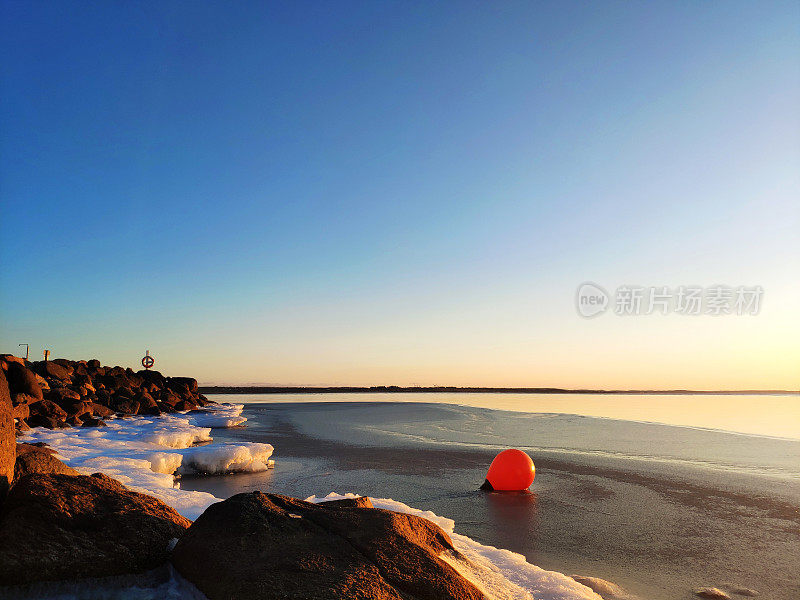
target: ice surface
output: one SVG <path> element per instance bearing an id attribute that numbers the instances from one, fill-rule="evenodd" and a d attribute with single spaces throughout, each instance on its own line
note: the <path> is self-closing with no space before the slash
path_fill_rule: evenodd
<path id="1" fill-rule="evenodd" d="M 194 446 L 199 443 L 212 441 L 211 427 L 240 425 L 246 419 L 240 416 L 242 405 L 216 405 L 212 412 L 146 416 L 107 420 L 107 428 L 72 428 L 56 430 L 35 428 L 19 439 L 25 442 L 43 442 L 55 450 L 59 459 L 83 474 L 102 472 L 118 480 L 132 489 L 155 496 L 170 505 L 186 518 L 195 519 L 211 504 L 220 500 L 210 493 L 181 490 L 174 475 L 266 470 L 273 449 L 272 445 L 257 443 L 235 443 Z"/>
<path id="2" fill-rule="evenodd" d="M 72 428 L 57 430 L 34 428 L 19 439 L 25 442 L 44 442 L 56 451 L 59 459 L 84 474 L 103 472 L 133 489 L 159 498 L 189 519 L 195 519 L 211 504 L 220 500 L 210 493 L 181 490 L 174 475 L 194 473 L 227 473 L 237 471 L 265 470 L 274 447 L 261 443 L 215 444 L 200 446 L 194 444 L 211 441 L 211 427 L 240 425 L 246 419 L 240 416 L 242 405 L 221 405 L 211 412 L 148 416 L 109 420 L 104 428 Z M 490 600 L 601 600 L 601 596 L 588 587 L 563 574 L 545 570 L 528 563 L 522 555 L 478 543 L 470 538 L 454 532 L 455 521 L 390 499 L 373 499 L 374 507 L 420 516 L 438 525 L 450 535 L 454 545 L 470 562 L 465 562 L 446 556 L 441 557 L 483 591 Z M 322 499 L 313 496 L 307 499 L 315 503 L 357 496 L 332 493 Z"/>
<path id="3" fill-rule="evenodd" d="M 237 426 L 243 424 L 247 419 L 240 415 L 245 405 L 241 404 L 209 404 L 199 411 L 191 411 L 184 414 L 189 418 L 191 423 L 197 426 L 203 427 L 220 428 L 228 428 Z"/>
<path id="4" fill-rule="evenodd" d="M 472 582 L 491 600 L 602 600 L 602 597 L 588 587 L 561 573 L 545 570 L 527 562 L 524 556 L 510 551 L 480 544 L 469 537 L 454 533 L 454 520 L 438 516 L 430 511 L 418 510 L 395 500 L 371 498 L 373 506 L 402 513 L 417 515 L 436 524 L 449 534 L 456 549 L 468 559 L 469 564 L 446 556 L 442 557 L 463 576 Z M 343 494 L 331 493 L 324 497 L 310 496 L 307 500 L 314 503 L 357 497 L 351 493 Z"/>

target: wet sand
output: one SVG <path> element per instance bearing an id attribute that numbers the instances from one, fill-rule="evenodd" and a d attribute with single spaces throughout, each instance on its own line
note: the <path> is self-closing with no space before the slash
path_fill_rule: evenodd
<path id="1" fill-rule="evenodd" d="M 568 573 L 600 577 L 615 582 L 641 598 L 664 599 L 691 598 L 693 589 L 708 586 L 737 585 L 757 589 L 763 597 L 789 600 L 800 596 L 800 512 L 797 500 L 797 483 L 790 474 L 758 474 L 745 470 L 705 469 L 692 464 L 665 463 L 660 469 L 646 467 L 648 462 L 612 455 L 576 454 L 569 448 L 532 452 L 537 468 L 537 477 L 530 494 L 501 494 L 476 491 L 497 448 L 465 445 L 452 440 L 464 430 L 488 431 L 500 446 L 531 429 L 531 422 L 498 411 L 419 404 L 368 404 L 341 406 L 327 404 L 263 404 L 246 406 L 247 428 L 215 432 L 215 439 L 266 441 L 276 446 L 277 469 L 264 473 L 184 479 L 182 488 L 208 491 L 223 498 L 252 488 L 303 497 L 337 491 L 393 498 L 456 520 L 456 530 L 481 542 L 519 552 L 539 566 Z M 754 440 L 708 436 L 730 453 L 753 445 Z M 793 443 L 758 442 L 771 452 L 797 449 Z M 631 428 L 630 436 L 661 435 L 660 430 Z M 609 424 L 590 420 L 579 424 L 588 431 Z M 573 426 L 554 419 L 547 422 L 548 429 Z M 494 426 L 509 432 L 504 440 Z"/>

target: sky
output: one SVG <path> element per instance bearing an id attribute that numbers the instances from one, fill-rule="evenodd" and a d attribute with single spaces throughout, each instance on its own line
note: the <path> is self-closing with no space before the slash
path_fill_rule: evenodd
<path id="1" fill-rule="evenodd" d="M 800 4 L 793 2 L 11 2 L 0 2 L 0 352 L 19 352 L 18 343 L 29 343 L 34 359 L 47 347 L 55 356 L 136 367 L 147 348 L 164 374 L 194 376 L 202 383 L 230 384 L 539 386 L 628 389 L 800 389 Z M 758 315 L 613 314 L 619 286 L 719 286 L 762 286 Z M 609 311 L 589 320 L 576 311 L 576 290 L 591 281 L 611 294 Z"/>

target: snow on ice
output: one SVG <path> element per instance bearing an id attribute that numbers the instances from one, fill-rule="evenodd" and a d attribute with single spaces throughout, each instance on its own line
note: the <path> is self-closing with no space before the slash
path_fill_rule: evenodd
<path id="1" fill-rule="evenodd" d="M 247 418 L 240 416 L 243 405 L 216 405 L 207 412 L 196 411 L 157 416 L 140 416 L 107 420 L 107 427 L 95 428 L 72 428 L 53 430 L 34 428 L 19 441 L 28 442 L 44 442 L 57 452 L 58 458 L 84 475 L 102 471 L 132 489 L 155 496 L 168 504 L 188 519 L 195 519 L 211 504 L 220 500 L 210 493 L 182 490 L 174 475 L 199 474 L 219 474 L 232 472 L 265 470 L 274 448 L 268 444 L 247 442 L 199 446 L 195 444 L 212 441 L 211 427 L 230 427 L 242 424 Z"/>

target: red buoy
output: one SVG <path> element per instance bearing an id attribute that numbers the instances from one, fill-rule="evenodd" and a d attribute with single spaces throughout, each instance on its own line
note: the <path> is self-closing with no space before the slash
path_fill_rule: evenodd
<path id="1" fill-rule="evenodd" d="M 500 491 L 520 491 L 525 490 L 533 483 L 535 476 L 535 466 L 531 458 L 523 451 L 516 449 L 509 449 L 501 452 L 496 456 L 489 467 L 485 481 L 481 489 Z"/>

